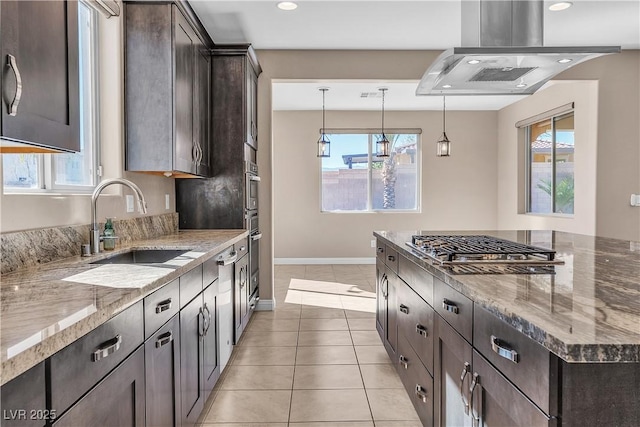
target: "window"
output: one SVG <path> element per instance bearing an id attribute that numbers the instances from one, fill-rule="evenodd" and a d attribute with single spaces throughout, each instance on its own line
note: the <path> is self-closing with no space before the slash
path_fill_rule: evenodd
<path id="1" fill-rule="evenodd" d="M 10 192 L 70 191 L 76 192 L 91 191 L 96 184 L 97 176 L 97 160 L 96 97 L 96 84 L 95 73 L 97 36 L 96 25 L 97 19 L 95 11 L 82 2 L 79 2 L 78 10 L 79 28 L 79 64 L 80 74 L 79 82 L 80 104 L 80 141 L 81 151 L 77 153 L 43 154 L 2 154 L 4 191 Z"/>
<path id="2" fill-rule="evenodd" d="M 529 125 L 525 128 L 527 161 L 527 212 L 546 214 L 550 213 L 567 214 L 574 214 L 574 153 L 575 149 L 574 136 L 574 113 L 570 112 L 565 114 L 553 116 Z"/>
<path id="3" fill-rule="evenodd" d="M 322 174 L 321 182 L 322 212 L 347 211 L 417 211 L 419 206 L 418 202 L 419 186 L 419 131 L 398 131 L 386 134 L 392 146 L 390 158 L 382 158 L 375 156 L 376 142 L 379 138 L 380 134 L 357 132 L 341 132 L 327 133 L 331 143 L 331 156 L 322 160 L 321 168 Z"/>

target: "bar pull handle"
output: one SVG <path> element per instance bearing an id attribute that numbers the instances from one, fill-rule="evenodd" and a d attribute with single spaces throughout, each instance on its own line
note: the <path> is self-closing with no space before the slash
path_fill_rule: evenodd
<path id="1" fill-rule="evenodd" d="M 92 361 L 96 362 L 107 357 L 120 349 L 122 342 L 122 336 L 118 334 L 116 337 L 105 342 L 96 350 L 92 354 Z"/>
<path id="2" fill-rule="evenodd" d="M 217 260 L 217 265 L 220 266 L 224 266 L 232 264 L 236 262 L 237 260 L 237 252 L 233 251 L 230 255 L 230 256 L 224 259 L 221 259 Z"/>
<path id="3" fill-rule="evenodd" d="M 500 339 L 493 335 L 492 334 L 490 339 L 492 350 L 500 356 L 513 362 L 517 364 L 519 361 L 519 354 L 504 341 Z"/>
<path id="4" fill-rule="evenodd" d="M 443 301 L 442 305 L 445 310 L 454 314 L 459 314 L 459 310 L 458 306 L 454 303 L 447 300 L 448 299 L 443 299 Z"/>
<path id="5" fill-rule="evenodd" d="M 15 76 L 16 82 L 16 88 L 13 100 L 12 101 L 9 106 L 9 116 L 16 116 L 18 111 L 19 104 L 21 100 L 22 92 L 22 80 L 21 76 L 16 60 L 15 56 L 8 54 L 8 65 L 12 70 Z"/>
<path id="6" fill-rule="evenodd" d="M 469 401 L 466 397 L 464 386 L 464 381 L 467 375 L 471 370 L 471 366 L 469 362 L 465 362 L 461 375 L 460 382 L 460 391 L 462 402 L 463 402 L 465 415 L 469 415 Z"/>
<path id="7" fill-rule="evenodd" d="M 262 233 L 258 233 L 253 235 L 252 234 L 251 239 L 253 241 L 260 240 L 262 237 Z"/>
<path id="8" fill-rule="evenodd" d="M 420 324 L 416 324 L 416 332 L 424 338 L 427 338 L 428 336 L 427 328 Z"/>
<path id="9" fill-rule="evenodd" d="M 400 355 L 399 359 L 399 363 L 402 364 L 405 370 L 408 369 L 408 364 L 409 360 L 405 357 L 406 356 Z"/>
<path id="10" fill-rule="evenodd" d="M 400 304 L 399 308 L 401 312 L 405 314 L 409 314 L 409 307 L 403 304 Z"/>
<path id="11" fill-rule="evenodd" d="M 474 393 L 476 388 L 480 382 L 480 377 L 477 373 L 473 373 L 473 378 L 470 389 L 471 414 L 472 416 L 473 427 L 480 427 L 481 423 L 482 405 L 482 387 L 479 388 L 480 392 L 480 398 L 478 399 L 479 405 L 474 405 Z"/>
<path id="12" fill-rule="evenodd" d="M 427 401 L 427 390 L 419 384 L 416 384 L 415 391 L 416 396 L 424 403 L 428 402 Z"/>
<path id="13" fill-rule="evenodd" d="M 162 301 L 158 303 L 155 309 L 156 314 L 159 314 L 172 308 L 172 300 L 170 297 L 169 299 Z"/>
<path id="14" fill-rule="evenodd" d="M 172 331 L 167 332 L 167 333 L 160 335 L 156 341 L 155 346 L 157 348 L 159 348 L 173 341 Z"/>

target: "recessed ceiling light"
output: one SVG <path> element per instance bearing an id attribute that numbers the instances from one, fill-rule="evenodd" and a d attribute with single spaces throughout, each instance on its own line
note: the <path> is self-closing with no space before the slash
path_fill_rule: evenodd
<path id="1" fill-rule="evenodd" d="M 452 85 L 446 84 L 442 86 L 443 88 L 447 89 L 453 87 L 451 86 Z"/>
<path id="2" fill-rule="evenodd" d="M 518 88 L 523 88 L 527 86 L 528 85 L 524 83 L 520 83 L 515 86 Z"/>
<path id="3" fill-rule="evenodd" d="M 279 9 L 287 11 L 295 10 L 298 6 L 295 2 L 288 1 L 278 2 L 277 6 Z"/>
<path id="4" fill-rule="evenodd" d="M 573 59 L 565 58 L 563 59 L 561 59 L 557 61 L 558 63 L 565 64 L 573 61 L 571 60 Z"/>
<path id="5" fill-rule="evenodd" d="M 471 60 L 470 61 L 469 59 L 468 64 L 475 65 L 480 63 L 482 61 L 475 59 Z"/>
<path id="6" fill-rule="evenodd" d="M 573 2 L 564 1 L 562 2 L 556 2 L 552 4 L 549 6 L 549 10 L 554 11 L 559 11 L 567 9 L 573 5 Z"/>

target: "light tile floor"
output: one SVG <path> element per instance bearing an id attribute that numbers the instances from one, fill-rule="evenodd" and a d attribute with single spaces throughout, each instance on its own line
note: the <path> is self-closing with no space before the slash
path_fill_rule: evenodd
<path id="1" fill-rule="evenodd" d="M 420 427 L 418 417 L 381 343 L 375 328 L 375 267 L 371 265 L 275 265 L 275 288 L 276 310 L 271 312 L 256 312 L 213 392 L 201 417 L 201 427 L 246 426 L 283 427 Z"/>

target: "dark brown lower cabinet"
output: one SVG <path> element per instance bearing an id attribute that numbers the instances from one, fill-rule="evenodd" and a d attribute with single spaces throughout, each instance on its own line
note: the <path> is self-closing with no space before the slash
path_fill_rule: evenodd
<path id="1" fill-rule="evenodd" d="M 2 414 L 1 425 L 8 427 L 29 427 L 44 426 L 52 414 L 54 419 L 56 414 L 46 410 L 45 397 L 45 363 L 41 362 L 24 373 L 2 386 L 0 394 Z"/>
<path id="2" fill-rule="evenodd" d="M 473 425 L 470 415 L 469 396 L 472 373 L 472 346 L 445 321 L 436 315 L 437 338 L 435 342 L 434 379 L 435 393 L 434 414 L 436 426 L 449 426 L 464 427 Z"/>
<path id="3" fill-rule="evenodd" d="M 434 398 L 433 379 L 424 365 L 403 334 L 398 334 L 398 343 L 396 365 L 400 377 L 421 421 L 424 426 L 430 426 L 433 422 L 433 408 Z"/>
<path id="4" fill-rule="evenodd" d="M 470 389 L 470 410 L 474 427 L 481 426 L 496 426 L 500 425 L 536 427 L 544 427 L 555 425 L 555 420 L 551 419 L 536 406 L 509 381 L 483 358 L 478 352 L 473 350 L 473 372 Z"/>
<path id="5" fill-rule="evenodd" d="M 181 413 L 182 426 L 194 425 L 204 407 L 205 398 L 204 391 L 203 359 L 204 355 L 204 339 L 205 319 L 201 294 L 182 309 L 180 313 L 180 347 Z"/>
<path id="6" fill-rule="evenodd" d="M 389 355 L 393 358 L 395 358 L 397 351 L 397 316 L 398 312 L 397 291 L 400 279 L 398 277 L 392 270 L 387 267 L 386 270 L 387 281 L 386 290 L 386 312 L 385 321 L 386 319 L 384 345 Z"/>
<path id="7" fill-rule="evenodd" d="M 55 421 L 54 427 L 101 426 L 108 427 L 145 426 L 145 366 L 144 347 L 140 346 L 137 350 L 67 411 L 63 416 Z"/>
<path id="8" fill-rule="evenodd" d="M 145 342 L 145 372 L 146 394 L 146 421 L 148 426 L 160 427 L 165 426 L 175 426 L 180 424 L 180 330 L 179 315 L 176 315 Z"/>
<path id="9" fill-rule="evenodd" d="M 383 262 L 378 259 L 376 261 L 376 301 L 377 305 L 376 314 L 376 328 L 382 341 L 384 342 L 385 333 L 384 331 L 386 323 L 385 316 L 386 318 L 386 270 Z"/>

